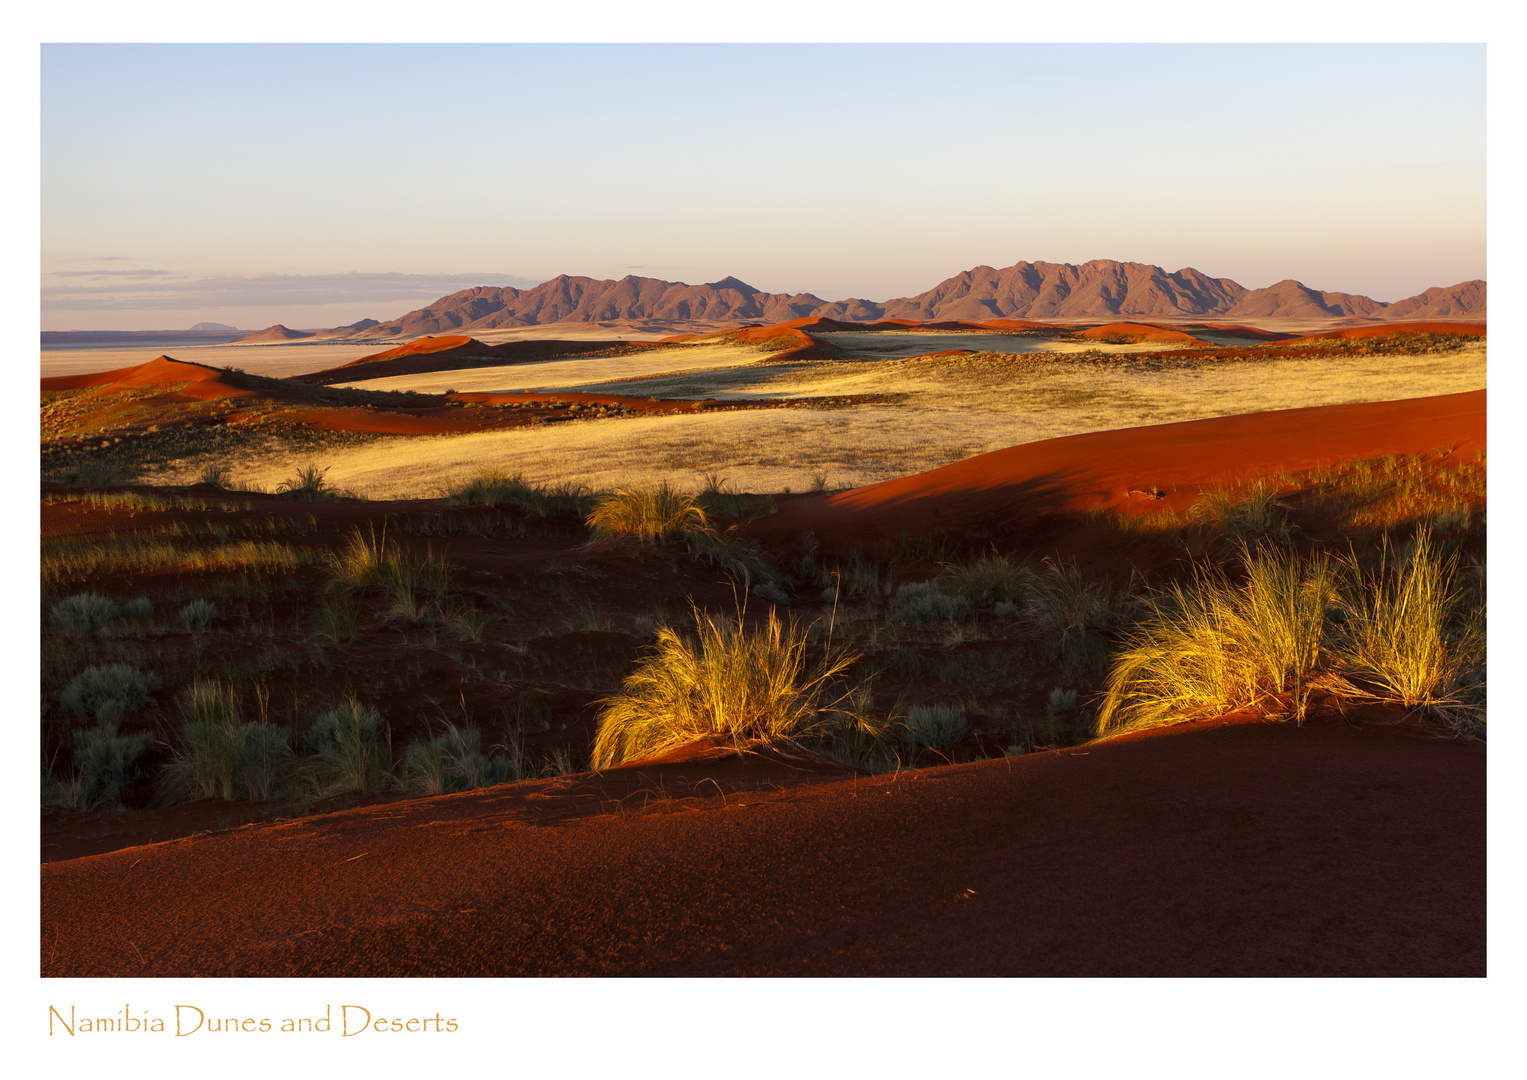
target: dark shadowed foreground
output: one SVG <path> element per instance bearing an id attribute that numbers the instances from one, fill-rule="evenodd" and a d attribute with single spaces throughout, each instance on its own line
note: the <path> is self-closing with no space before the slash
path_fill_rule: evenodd
<path id="1" fill-rule="evenodd" d="M 869 778 L 767 758 L 662 764 L 379 806 L 53 863 L 42 867 L 42 973 L 46 976 L 407 976 L 590 974 L 701 975 L 1485 975 L 1485 751 L 1400 728 L 1333 720 L 1296 725 L 1247 722 L 1184 726 L 1088 747 Z"/>

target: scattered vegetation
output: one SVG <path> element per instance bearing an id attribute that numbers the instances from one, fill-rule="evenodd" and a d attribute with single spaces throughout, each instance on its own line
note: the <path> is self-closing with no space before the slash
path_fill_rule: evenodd
<path id="1" fill-rule="evenodd" d="M 92 592 L 70 595 L 55 604 L 49 613 L 49 618 L 54 628 L 64 633 L 76 634 L 93 632 L 103 627 L 118 614 L 118 606 L 106 597 Z"/>
<path id="2" fill-rule="evenodd" d="M 162 804 L 202 799 L 267 801 L 277 796 L 291 779 L 294 757 L 286 729 L 266 722 L 244 722 L 238 697 L 231 685 L 216 680 L 193 683 L 180 699 L 183 722 L 172 759 L 159 774 L 156 796 Z"/>
<path id="3" fill-rule="evenodd" d="M 968 722 L 964 711 L 957 707 L 945 704 L 913 705 L 904 721 L 908 745 L 915 751 L 920 748 L 941 751 L 947 750 L 959 744 L 967 736 Z"/>
<path id="4" fill-rule="evenodd" d="M 648 756 L 705 736 L 723 736 L 739 747 L 751 742 L 826 738 L 848 729 L 879 736 L 882 727 L 864 713 L 862 687 L 846 685 L 844 677 L 859 657 L 841 646 L 812 649 L 804 629 L 796 622 L 782 623 L 773 610 L 762 628 L 749 628 L 740 613 L 734 623 L 694 610 L 695 632 L 688 638 L 672 627 L 658 628 L 655 648 L 624 681 L 620 694 L 604 701 L 592 752 L 596 768 Z"/>
<path id="5" fill-rule="evenodd" d="M 96 727 L 77 731 L 74 735 L 74 774 L 60 781 L 45 773 L 43 777 L 43 805 L 78 810 L 119 809 L 124 790 L 139 777 L 138 759 L 154 745 L 154 737 L 147 733 L 119 735 L 116 722 L 104 722 Z"/>
<path id="6" fill-rule="evenodd" d="M 942 592 L 934 581 L 925 581 L 902 585 L 891 600 L 890 614 L 893 619 L 902 623 L 919 624 L 942 622 L 960 623 L 964 620 L 970 609 L 970 602 L 962 595 L 948 595 Z"/>
<path id="7" fill-rule="evenodd" d="M 322 709 L 313 720 L 303 738 L 303 746 L 311 755 L 303 763 L 302 777 L 316 795 L 325 796 L 347 793 L 373 793 L 386 790 L 396 783 L 390 769 L 390 754 L 385 740 L 381 716 L 375 708 L 351 697 Z"/>
<path id="8" fill-rule="evenodd" d="M 70 681 L 60 696 L 60 704 L 71 715 L 77 717 L 95 717 L 104 723 L 114 723 L 152 703 L 152 693 L 160 688 L 162 682 L 155 674 L 141 672 L 125 663 L 89 667 Z"/>
<path id="9" fill-rule="evenodd" d="M 196 599 L 185 605 L 177 614 L 177 622 L 187 631 L 198 631 L 208 627 L 220 617 L 215 605 L 204 599 Z"/>
<path id="10" fill-rule="evenodd" d="M 312 501 L 335 498 L 339 495 L 325 480 L 329 467 L 320 468 L 314 463 L 299 468 L 296 474 L 279 482 L 276 488 L 277 492 L 299 500 Z"/>
<path id="11" fill-rule="evenodd" d="M 482 748 L 480 730 L 469 725 L 461 729 L 447 723 L 445 733 L 411 742 L 405 750 L 403 762 L 404 784 L 411 790 L 423 795 L 437 795 L 513 782 L 529 777 L 531 771 L 522 747 L 517 743 L 496 754 L 485 753 Z"/>
<path id="12" fill-rule="evenodd" d="M 593 505 L 594 498 L 583 486 L 566 484 L 553 486 L 539 485 L 526 481 L 521 473 L 510 474 L 505 468 L 480 466 L 476 475 L 448 486 L 446 498 L 450 504 L 460 506 L 513 507 L 542 518 L 568 513 L 585 516 Z"/>

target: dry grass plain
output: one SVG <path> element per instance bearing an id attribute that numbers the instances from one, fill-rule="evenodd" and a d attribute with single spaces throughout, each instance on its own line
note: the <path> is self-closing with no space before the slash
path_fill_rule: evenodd
<path id="1" fill-rule="evenodd" d="M 740 401 L 756 398 L 801 399 L 871 394 L 897 395 L 898 401 L 843 408 L 794 407 L 571 422 L 471 435 L 385 438 L 319 455 L 332 483 L 377 499 L 434 494 L 453 477 L 484 464 L 506 467 L 542 483 L 580 483 L 597 490 L 667 481 L 698 488 L 707 474 L 720 473 L 738 490 L 769 492 L 864 485 L 936 467 L 1007 446 L 1080 433 L 1286 408 L 1422 397 L 1484 388 L 1487 350 L 1482 342 L 1439 353 L 1196 361 L 1159 357 L 1160 348 L 1101 345 L 1079 352 L 1038 348 L 1046 339 L 1015 334 L 1004 351 L 940 357 L 850 354 L 830 361 L 772 365 L 756 347 L 724 344 L 682 345 L 638 355 L 433 373 L 349 383 L 366 389 L 600 391 L 642 396 Z M 228 462 L 235 482 L 271 489 L 314 455 L 274 449 Z M 947 332 L 904 336 L 935 339 L 938 350 L 966 348 L 1000 335 Z M 189 482 L 206 461 L 168 462 L 157 482 Z"/>

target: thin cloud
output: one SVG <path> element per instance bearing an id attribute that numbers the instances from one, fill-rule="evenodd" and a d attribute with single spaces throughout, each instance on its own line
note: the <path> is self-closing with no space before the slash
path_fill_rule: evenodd
<path id="1" fill-rule="evenodd" d="M 474 286 L 510 286 L 527 289 L 545 279 L 499 273 L 440 274 L 372 273 L 353 272 L 327 275 L 181 275 L 168 271 L 100 271 L 58 271 L 44 274 L 41 298 L 43 311 L 173 310 L 366 303 L 425 302 Z"/>

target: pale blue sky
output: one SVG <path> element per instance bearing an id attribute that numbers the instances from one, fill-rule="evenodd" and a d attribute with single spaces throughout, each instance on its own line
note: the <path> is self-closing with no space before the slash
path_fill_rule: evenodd
<path id="1" fill-rule="evenodd" d="M 308 327 L 390 316 L 469 283 L 527 283 L 561 273 L 713 281 L 731 273 L 762 289 L 881 299 L 915 293 L 974 265 L 1115 258 L 1197 269 L 1256 288 L 1284 278 L 1389 300 L 1485 274 L 1485 70 L 1483 46 L 48 46 L 42 58 L 42 328 L 168 328 L 208 319 L 254 328 L 277 320 Z"/>

